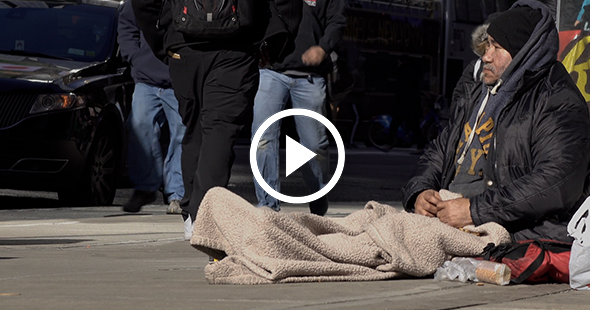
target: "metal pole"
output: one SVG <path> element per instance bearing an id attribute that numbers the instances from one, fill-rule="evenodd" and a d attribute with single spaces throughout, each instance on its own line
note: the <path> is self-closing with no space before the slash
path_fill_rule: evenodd
<path id="1" fill-rule="evenodd" d="M 447 70 L 447 62 L 449 55 L 449 43 L 451 23 L 450 19 L 451 15 L 451 6 L 452 0 L 441 0 L 441 3 L 443 11 L 441 15 L 443 19 L 444 30 L 445 35 L 444 36 L 444 46 L 442 63 L 443 61 L 442 83 L 442 95 L 446 97 Z"/>
<path id="2" fill-rule="evenodd" d="M 556 13 L 555 19 L 558 32 L 560 31 L 560 14 L 561 4 L 562 0 L 557 0 Z"/>

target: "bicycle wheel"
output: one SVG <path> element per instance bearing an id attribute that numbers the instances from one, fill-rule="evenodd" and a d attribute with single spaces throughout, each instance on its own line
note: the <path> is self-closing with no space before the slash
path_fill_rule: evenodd
<path id="1" fill-rule="evenodd" d="M 377 121 L 373 121 L 370 125 L 368 131 L 368 140 L 370 141 L 371 145 L 380 150 L 387 152 L 393 147 L 393 143 L 395 139 L 391 137 L 389 127 L 385 127 L 384 125 Z"/>

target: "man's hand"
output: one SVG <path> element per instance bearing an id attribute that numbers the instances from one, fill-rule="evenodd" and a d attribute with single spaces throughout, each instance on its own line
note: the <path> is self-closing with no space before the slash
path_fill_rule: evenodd
<path id="1" fill-rule="evenodd" d="M 574 24 L 574 27 L 578 26 L 579 23 L 580 25 L 580 21 L 578 20 L 576 20 Z"/>
<path id="2" fill-rule="evenodd" d="M 437 216 L 438 211 L 437 206 L 442 201 L 438 192 L 434 190 L 430 189 L 422 192 L 417 196 L 415 204 L 415 213 L 418 214 L 424 215 L 429 217 L 433 217 Z"/>
<path id="3" fill-rule="evenodd" d="M 316 66 L 320 64 L 323 60 L 325 57 L 325 52 L 321 47 L 316 45 L 311 47 L 307 50 L 305 52 L 302 56 L 302 61 L 305 65 L 310 66 Z"/>
<path id="4" fill-rule="evenodd" d="M 437 205 L 438 212 L 436 214 L 440 221 L 449 225 L 457 228 L 461 228 L 465 226 L 473 224 L 470 212 L 470 204 L 469 199 L 465 198 L 459 198 L 440 202 Z"/>

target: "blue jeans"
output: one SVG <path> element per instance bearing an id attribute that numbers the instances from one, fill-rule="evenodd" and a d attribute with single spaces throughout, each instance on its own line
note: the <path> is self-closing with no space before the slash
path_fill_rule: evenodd
<path id="1" fill-rule="evenodd" d="M 285 109 L 290 97 L 293 107 L 310 110 L 326 116 L 325 103 L 325 80 L 321 77 L 300 77 L 295 78 L 267 69 L 261 69 L 259 88 L 255 98 L 252 131 L 252 136 L 267 118 Z M 325 127 L 314 119 L 304 116 L 294 116 L 297 133 L 300 138 L 300 143 L 311 151 L 318 155 L 300 168 L 305 182 L 311 194 L 323 188 L 329 180 L 329 143 Z M 281 121 L 277 121 L 270 126 L 262 136 L 257 148 L 257 163 L 262 176 L 269 186 L 280 192 L 279 169 L 279 147 L 280 125 Z M 263 190 L 256 180 L 254 180 L 258 202 L 258 206 L 267 206 L 275 210 L 280 210 L 280 202 Z M 325 196 L 320 199 L 310 203 L 311 212 L 322 215 L 326 212 L 328 205 L 327 197 Z"/>
<path id="2" fill-rule="evenodd" d="M 181 143 L 185 132 L 185 128 L 178 111 L 178 102 L 175 97 L 173 89 L 165 89 L 141 83 L 136 83 L 132 103 L 132 109 L 126 124 L 129 133 L 128 152 L 129 177 L 136 190 L 157 191 L 163 186 L 165 199 L 168 203 L 173 200 L 181 200 L 184 195 L 184 189 L 180 163 L 181 153 Z M 162 158 L 162 151 L 160 143 L 161 127 L 168 121 L 170 140 L 165 158 Z"/>

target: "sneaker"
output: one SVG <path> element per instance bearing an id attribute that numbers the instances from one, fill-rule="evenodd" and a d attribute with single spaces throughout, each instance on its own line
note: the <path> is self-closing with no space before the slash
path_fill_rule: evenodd
<path id="1" fill-rule="evenodd" d="M 190 214 L 184 222 L 184 239 L 188 241 L 189 240 L 191 239 L 193 230 L 194 228 L 194 221 L 192 221 L 190 216 Z"/>
<path id="2" fill-rule="evenodd" d="M 181 214 L 182 212 L 182 210 L 180 206 L 180 201 L 178 200 L 172 200 L 166 210 L 166 213 L 169 214 Z"/>
<path id="3" fill-rule="evenodd" d="M 156 199 L 156 192 L 139 190 L 134 190 L 132 197 L 125 203 L 123 207 L 123 211 L 128 212 L 135 213 L 139 212 L 144 205 L 154 202 Z"/>

